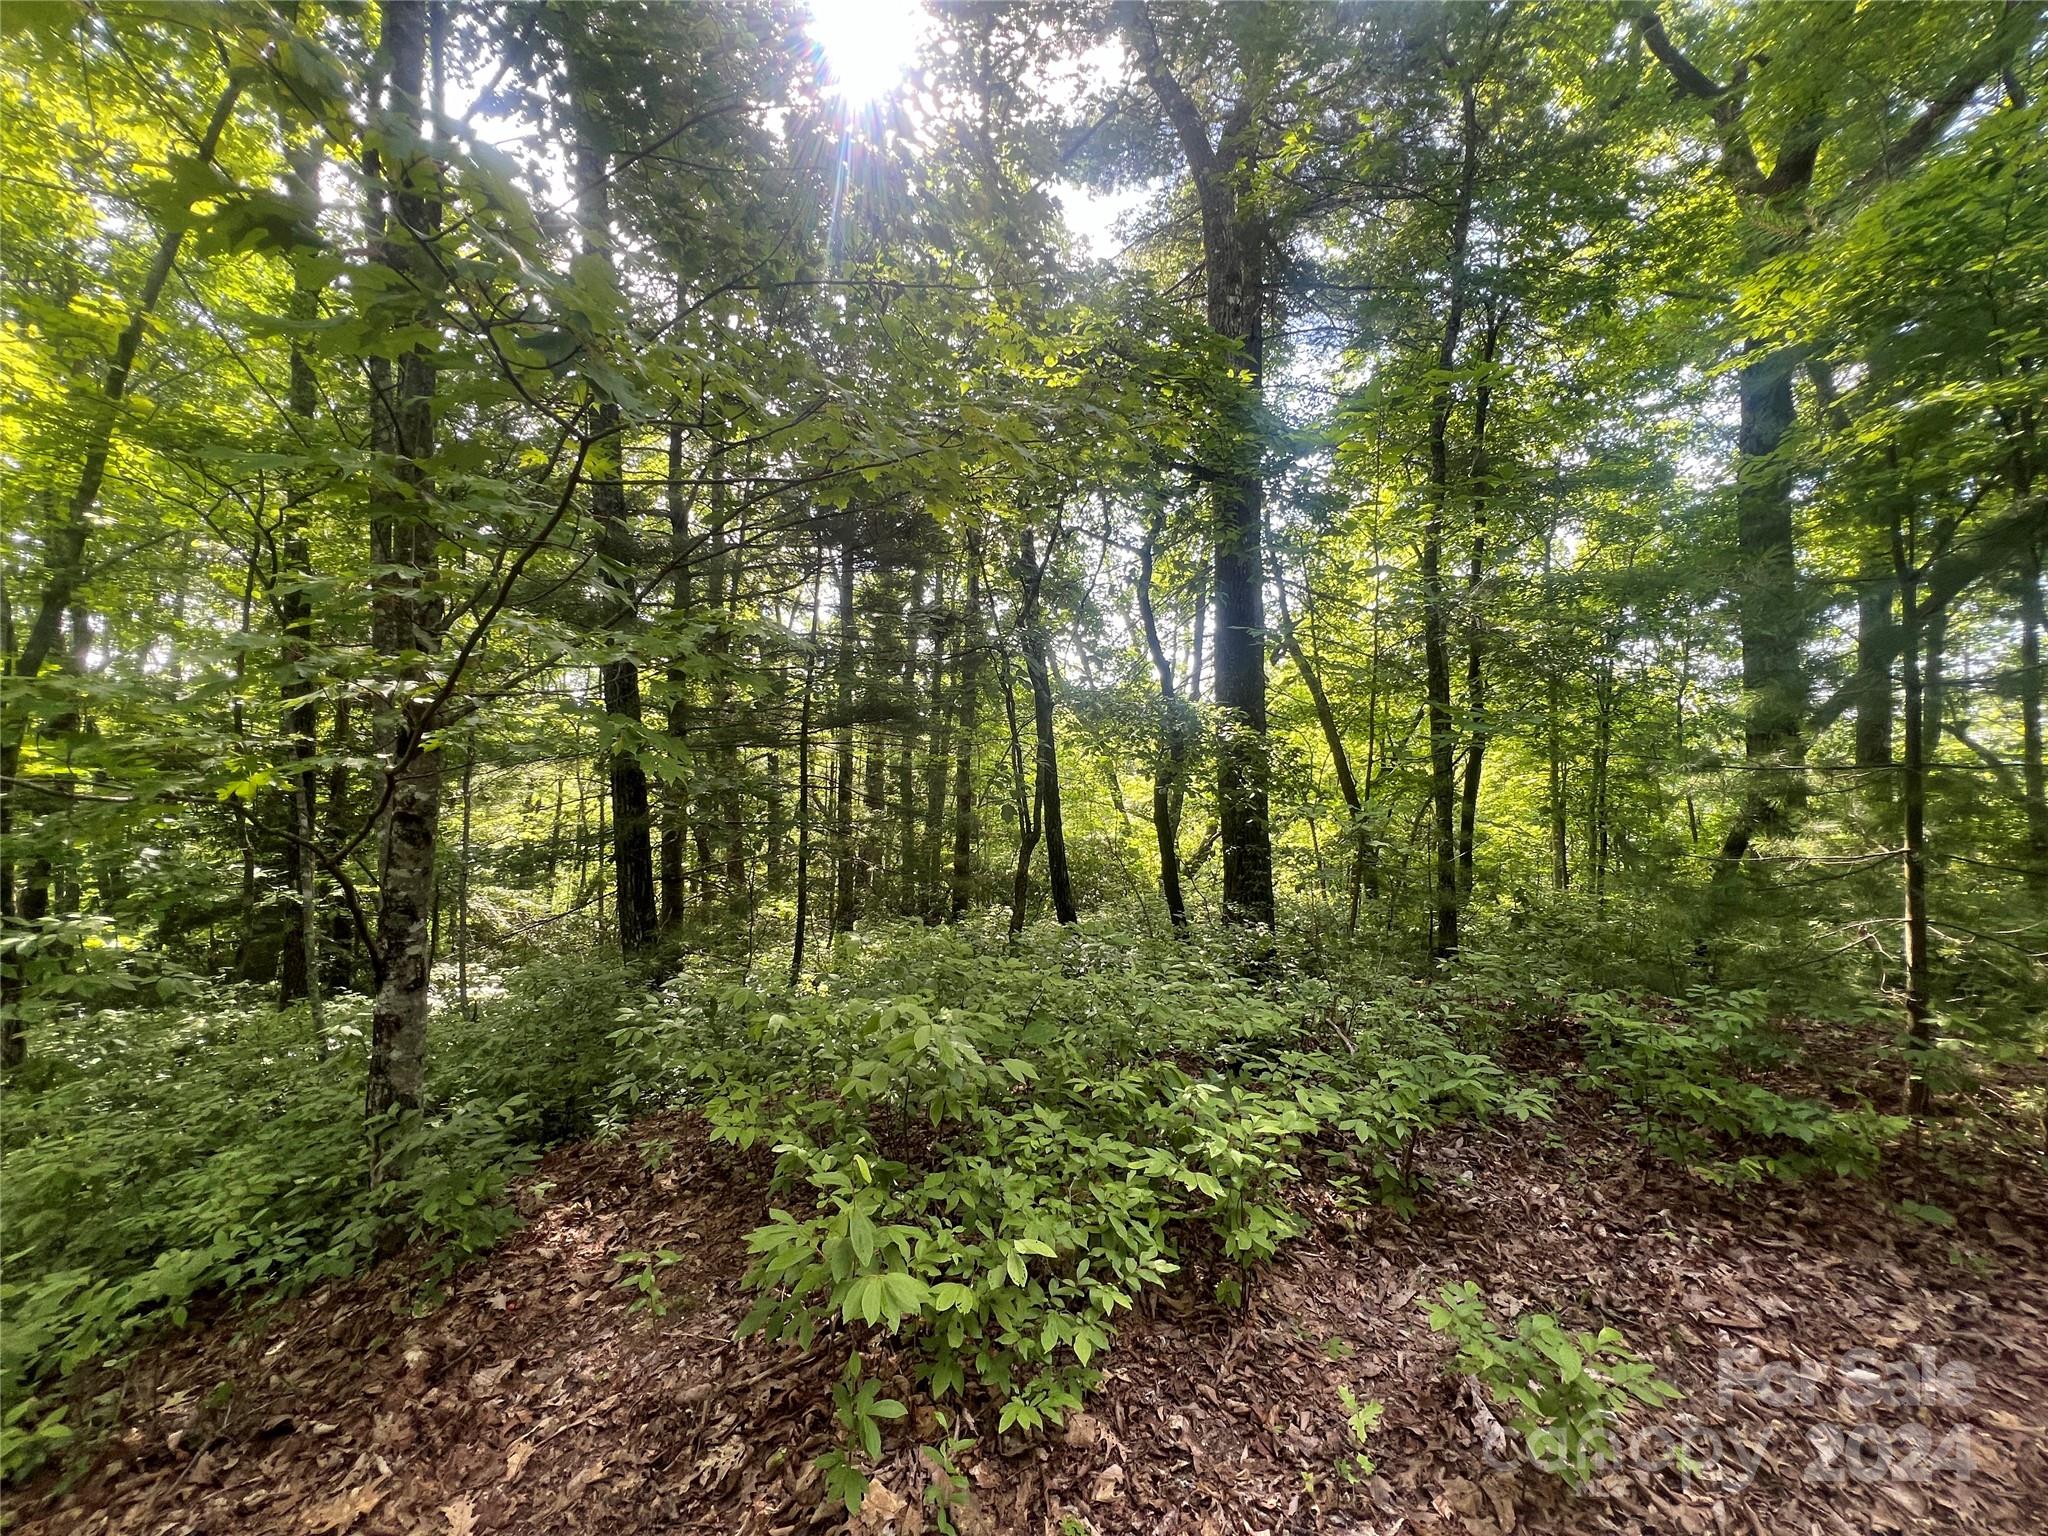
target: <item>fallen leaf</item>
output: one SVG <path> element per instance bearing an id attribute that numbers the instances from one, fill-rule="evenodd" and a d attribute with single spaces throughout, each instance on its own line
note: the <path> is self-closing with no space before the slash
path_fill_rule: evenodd
<path id="1" fill-rule="evenodd" d="M 905 1507 L 905 1501 L 878 1478 L 870 1480 L 858 1512 L 848 1526 L 848 1530 L 861 1536 L 877 1536 L 901 1515 Z"/>
<path id="2" fill-rule="evenodd" d="M 1069 1446 L 1084 1448 L 1097 1444 L 1105 1438 L 1105 1430 L 1101 1420 L 1085 1412 L 1074 1412 L 1069 1417 L 1064 1438 Z"/>
<path id="3" fill-rule="evenodd" d="M 507 1454 L 505 1480 L 508 1484 L 517 1481 L 537 1447 L 531 1442 L 520 1442 L 512 1447 Z"/>
<path id="4" fill-rule="evenodd" d="M 476 1518 L 474 1503 L 469 1497 L 463 1496 L 442 1507 L 440 1512 L 448 1522 L 449 1530 L 448 1536 L 473 1536 Z"/>
<path id="5" fill-rule="evenodd" d="M 386 1492 L 384 1480 L 380 1479 L 336 1496 L 311 1509 L 305 1518 L 305 1530 L 309 1536 L 322 1536 L 347 1530 L 357 1520 L 373 1511 L 382 1501 Z"/>
<path id="6" fill-rule="evenodd" d="M 710 1485 L 721 1481 L 746 1460 L 746 1448 L 742 1439 L 735 1437 L 724 1442 L 700 1459 L 696 1468 L 697 1475 Z"/>

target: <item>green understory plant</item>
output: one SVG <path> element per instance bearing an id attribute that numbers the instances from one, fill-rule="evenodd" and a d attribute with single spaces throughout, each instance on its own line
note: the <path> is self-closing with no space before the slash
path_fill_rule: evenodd
<path id="1" fill-rule="evenodd" d="M 1572 1000 L 1586 1039 L 1581 1080 L 1630 1109 L 1635 1132 L 1652 1148 L 1717 1184 L 1744 1184 L 1767 1178 L 1793 1181 L 1818 1174 L 1865 1177 L 1876 1168 L 1885 1146 L 1905 1131 L 1906 1120 L 1863 1106 L 1845 1108 L 1781 1092 L 1755 1079 L 1757 1073 L 1786 1064 L 1794 1055 L 1790 1042 L 1766 1025 L 1760 993 L 1694 996 L 1689 1005 L 1648 1010 L 1615 993 L 1587 994 Z"/>
<path id="2" fill-rule="evenodd" d="M 1352 1449 L 1338 1460 L 1337 1473 L 1344 1482 L 1353 1483 L 1372 1476 L 1377 1467 L 1366 1449 L 1369 1436 L 1383 1415 L 1383 1404 L 1377 1401 L 1361 1401 L 1347 1384 L 1339 1383 L 1335 1389 L 1345 1416 Z"/>
<path id="3" fill-rule="evenodd" d="M 443 1271 L 493 1245 L 518 1224 L 509 1188 L 548 1142 L 588 1129 L 612 1070 L 608 1019 L 624 981 L 610 961 L 555 960 L 527 966 L 479 1016 L 439 1015 L 426 1114 L 387 1133 L 388 1175 L 373 1188 L 360 1098 L 368 1000 L 350 995 L 328 1000 L 324 1036 L 315 1036 L 303 1008 L 277 1012 L 249 989 L 219 989 L 205 1001 L 46 1020 L 40 1033 L 35 1091 L 10 1083 L 0 1125 L 6 1172 L 4 1253 L 0 1253 L 0 1477 L 16 1479 L 92 1427 L 90 1405 L 74 1401 L 73 1378 L 158 1328 L 183 1326 L 203 1297 L 248 1292 L 288 1295 L 359 1270 L 394 1241 L 430 1244 Z"/>
<path id="4" fill-rule="evenodd" d="M 631 1311 L 645 1311 L 657 1318 L 665 1316 L 674 1304 L 661 1283 L 661 1272 L 682 1262 L 684 1255 L 673 1250 L 660 1249 L 653 1252 L 631 1251 L 618 1254 L 615 1261 L 624 1270 L 617 1284 L 636 1291 L 636 1297 L 629 1307 Z"/>
<path id="5" fill-rule="evenodd" d="M 1347 1147 L 1398 1181 L 1421 1139 L 1459 1122 L 1547 1113 L 1547 1096 L 1458 1044 L 1447 1028 L 1353 1005 L 1313 978 L 1290 976 L 1284 989 L 1249 980 L 1222 945 L 1148 943 L 1106 927 L 1030 930 L 1017 944 L 907 927 L 842 940 L 817 988 L 791 993 L 726 988 L 711 1005 L 680 988 L 620 1017 L 619 1033 L 651 1077 L 677 1080 L 720 1141 L 774 1152 L 771 1218 L 750 1236 L 747 1281 L 759 1294 L 744 1329 L 809 1347 L 828 1328 L 894 1338 L 935 1400 L 985 1395 L 996 1431 L 1033 1431 L 1074 1411 L 1092 1386 L 1121 1314 L 1192 1267 L 1225 1306 L 1239 1304 L 1256 1271 L 1304 1227 L 1286 1195 L 1308 1151 Z"/>
<path id="6" fill-rule="evenodd" d="M 1576 1488 L 1588 1481 L 1614 1453 L 1613 1430 L 1634 1404 L 1658 1405 L 1678 1398 L 1678 1389 L 1656 1375 L 1654 1367 L 1629 1347 L 1621 1332 L 1607 1326 L 1593 1333 L 1569 1330 L 1550 1314 L 1523 1312 L 1511 1336 L 1495 1326 L 1480 1288 L 1470 1281 L 1442 1286 L 1435 1301 L 1420 1302 L 1432 1330 L 1448 1337 L 1459 1347 L 1451 1368 L 1477 1381 L 1509 1416 L 1510 1426 L 1521 1438 L 1533 1464 Z"/>

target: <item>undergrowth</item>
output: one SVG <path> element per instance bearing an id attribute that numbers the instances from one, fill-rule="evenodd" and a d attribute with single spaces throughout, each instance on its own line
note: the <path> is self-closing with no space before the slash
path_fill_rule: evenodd
<path id="1" fill-rule="evenodd" d="M 848 1359 L 830 1487 L 855 1505 L 888 1408 L 860 1377 L 860 1349 L 883 1338 L 906 1352 L 933 1399 L 986 1402 L 999 1433 L 1058 1422 L 1082 1401 L 1122 1318 L 1148 1290 L 1197 1283 L 1224 1306 L 1241 1304 L 1261 1267 L 1304 1227 L 1289 1189 L 1310 1176 L 1355 1199 L 1407 1210 L 1429 1196 L 1430 1141 L 1478 1124 L 1549 1116 L 1554 1084 L 1507 1064 L 1531 1030 L 1578 1034 L 1581 1080 L 1613 1099 L 1652 1145 L 1720 1179 L 1864 1170 L 1896 1122 L 1795 1097 L 1758 1081 L 1788 1057 L 1755 997 L 1695 997 L 1682 1007 L 1611 993 L 1576 996 L 1559 970 L 1482 950 L 1431 981 L 1412 980 L 1364 950 L 1252 953 L 1225 936 L 1178 943 L 1097 925 L 1036 928 L 1013 946 L 993 928 L 885 927 L 837 942 L 821 974 L 794 990 L 705 955 L 652 993 L 611 963 L 571 957 L 528 965 L 472 1019 L 447 1010 L 433 1021 L 429 1110 L 411 1129 L 403 1176 L 371 1190 L 361 1110 L 363 1003 L 336 1001 L 317 1039 L 302 1009 L 280 1014 L 235 991 L 170 1007 L 51 1022 L 32 1070 L 6 1087 L 1 1472 L 16 1477 L 62 1446 L 92 1413 L 92 1367 L 214 1294 L 291 1292 L 356 1270 L 397 1241 L 423 1241 L 448 1266 L 488 1247 L 514 1225 L 508 1186 L 544 1145 L 675 1104 L 697 1109 L 719 1141 L 773 1152 L 772 1217 L 750 1236 L 751 1331 L 809 1346 L 828 1333 Z M 643 1309 L 662 1312 L 659 1256 L 638 1256 Z"/>
<path id="2" fill-rule="evenodd" d="M 1226 951 L 1092 930 L 1035 929 L 1019 945 L 977 944 L 955 933 L 896 933 L 884 945 L 845 940 L 822 987 L 798 998 L 733 987 L 711 998 L 671 997 L 630 1013 L 620 1038 L 649 1081 L 700 1106 L 716 1139 L 775 1151 L 771 1220 L 752 1234 L 749 1282 L 760 1294 L 745 1329 L 806 1346 L 835 1324 L 878 1331 L 908 1346 L 934 1399 L 983 1394 L 996 1405 L 997 1432 L 1056 1422 L 1080 1404 L 1120 1317 L 1145 1293 L 1192 1269 L 1225 1305 L 1241 1301 L 1257 1267 L 1303 1228 L 1286 1192 L 1314 1162 L 1404 1205 L 1420 1191 L 1416 1147 L 1454 1123 L 1548 1114 L 1543 1086 L 1516 1081 L 1484 1050 L 1469 1049 L 1432 988 L 1361 999 L 1273 959 L 1250 972 Z M 852 1448 L 873 1440 L 867 1417 L 843 1415 Z M 833 1453 L 832 1486 L 858 1495 L 844 1454 Z"/>
<path id="3" fill-rule="evenodd" d="M 1847 1108 L 1777 1090 L 1759 1079 L 1760 1073 L 1789 1064 L 1797 1053 L 1792 1041 L 1767 1023 L 1763 993 L 1754 990 L 1715 995 L 1696 994 L 1686 1007 L 1648 1005 L 1611 993 L 1586 994 L 1572 1000 L 1584 1030 L 1583 1080 L 1608 1095 L 1628 1113 L 1632 1127 L 1650 1146 L 1715 1183 L 1742 1184 L 1769 1178 L 1794 1181 L 1821 1173 L 1857 1177 L 1874 1171 L 1884 1146 L 1904 1132 L 1908 1121 L 1860 1103 Z"/>
<path id="4" fill-rule="evenodd" d="M 446 1266 L 486 1249 L 515 1225 L 507 1188 L 545 1142 L 588 1130 L 610 1080 L 608 1032 L 626 982 L 614 966 L 558 962 L 528 967 L 473 1021 L 450 1010 L 436 1019 L 427 1113 L 399 1136 L 391 1163 L 403 1172 L 372 1190 L 361 1100 L 367 1001 L 354 997 L 331 1001 L 318 1039 L 303 1008 L 279 1012 L 244 992 L 215 993 L 210 1006 L 143 1012 L 105 1010 L 45 1025 L 32 1070 L 4 1090 L 5 1225 L 0 1244 L 0 1401 L 0 1475 L 18 1476 L 70 1441 L 94 1405 L 66 1385 L 150 1328 L 182 1324 L 201 1297 L 252 1290 L 288 1294 L 355 1271 L 395 1243 L 427 1241 Z"/>

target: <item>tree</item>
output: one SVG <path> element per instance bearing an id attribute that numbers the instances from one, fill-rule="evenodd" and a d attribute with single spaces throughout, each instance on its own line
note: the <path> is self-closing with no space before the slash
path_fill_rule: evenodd
<path id="1" fill-rule="evenodd" d="M 1214 578 L 1216 700 L 1225 714 L 1218 736 L 1218 810 L 1223 860 L 1223 910 L 1228 921 L 1272 927 L 1275 915 L 1269 809 L 1262 544 L 1263 512 L 1261 393 L 1265 345 L 1265 250 L 1271 234 L 1252 188 L 1250 170 L 1260 151 L 1257 114 L 1268 88 L 1263 51 L 1268 44 L 1250 21 L 1231 41 L 1237 56 L 1227 111 L 1212 143 L 1211 128 L 1167 61 L 1152 12 L 1144 4 L 1125 4 L 1117 12 L 1141 69 L 1180 146 L 1199 203 L 1207 323 L 1218 339 L 1216 424 L 1204 449 L 1202 476 L 1209 484 Z"/>

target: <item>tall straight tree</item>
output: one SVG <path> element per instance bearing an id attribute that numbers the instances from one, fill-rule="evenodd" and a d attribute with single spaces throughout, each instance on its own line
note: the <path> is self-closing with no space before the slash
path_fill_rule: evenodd
<path id="1" fill-rule="evenodd" d="M 1161 641 L 1153 592 L 1157 547 L 1164 528 L 1164 506 L 1155 502 L 1141 543 L 1136 598 L 1141 628 L 1160 689 L 1160 721 L 1153 770 L 1152 817 L 1158 854 L 1160 891 L 1175 931 L 1184 934 L 1188 926 L 1178 850 L 1179 796 L 1188 749 L 1187 710 L 1177 694 L 1174 663 Z M 1348 787 L 1348 762 L 1341 769 Z"/>
<path id="2" fill-rule="evenodd" d="M 1450 420 L 1455 398 L 1452 382 L 1468 293 L 1468 247 L 1481 146 L 1476 87 L 1470 79 L 1459 82 L 1460 155 L 1452 213 L 1446 307 L 1439 337 L 1428 436 L 1429 465 L 1428 498 L 1419 562 L 1424 609 L 1424 634 L 1435 888 L 1434 951 L 1441 959 L 1456 955 L 1460 942 L 1460 889 L 1458 876 L 1456 734 L 1451 693 L 1450 614 L 1442 567 L 1450 502 Z"/>
<path id="3" fill-rule="evenodd" d="M 435 361 L 427 346 L 418 343 L 403 351 L 394 368 L 371 370 L 371 439 L 381 462 L 371 490 L 372 648 L 391 671 L 380 705 L 380 739 L 389 743 L 374 970 L 377 978 L 365 1106 L 370 1116 L 418 1110 L 423 1086 L 443 765 L 440 744 L 430 732 L 433 707 L 426 666 L 441 644 L 445 605 L 437 590 L 438 531 L 428 465 L 434 451 Z M 439 237 L 440 209 L 432 191 L 437 175 L 422 138 L 429 111 L 427 61 L 431 4 L 426 0 L 392 0 L 383 7 L 379 52 L 387 65 L 385 114 L 396 131 L 382 137 L 403 150 L 373 150 L 369 169 L 387 191 L 387 207 L 374 258 L 397 275 L 394 291 L 416 312 L 427 312 L 439 283 L 432 245 Z"/>
<path id="4" fill-rule="evenodd" d="M 976 826 L 974 780 L 979 681 L 984 639 L 981 617 L 981 542 L 978 530 L 970 529 L 965 540 L 966 590 L 961 620 L 952 852 L 948 898 L 948 919 L 956 923 L 966 916 L 971 904 Z"/>
<path id="5" fill-rule="evenodd" d="M 1047 570 L 1055 556 L 1061 531 L 1056 524 L 1048 537 L 1044 558 L 1039 557 L 1034 534 L 1028 528 L 1021 534 L 1019 570 L 1024 595 L 1019 615 L 1019 644 L 1024 656 L 1033 706 L 1034 777 L 1037 806 L 1036 824 L 1045 841 L 1048 885 L 1057 920 L 1066 925 L 1078 921 L 1066 844 L 1063 803 L 1055 729 L 1049 641 L 1043 615 L 1043 589 Z"/>
<path id="6" fill-rule="evenodd" d="M 616 645 L 598 668 L 602 698 L 611 733 L 607 759 L 615 900 L 621 951 L 629 957 L 646 950 L 659 932 L 648 779 L 636 745 L 643 724 L 638 663 L 627 649 Z M 634 546 L 623 482 L 623 424 L 620 409 L 596 368 L 586 370 L 590 390 L 588 470 L 600 572 L 608 594 L 608 622 L 616 632 L 629 633 L 635 618 Z M 576 147 L 577 202 L 582 244 L 580 280 L 618 295 L 611 226 L 610 186 L 612 171 L 590 77 L 598 40 L 588 29 L 572 26 L 587 13 L 572 9 L 568 53 Z"/>
<path id="7" fill-rule="evenodd" d="M 1202 470 L 1210 490 L 1216 626 L 1214 699 L 1221 716 L 1218 727 L 1218 813 L 1223 864 L 1222 910 L 1227 922 L 1271 927 L 1275 920 L 1270 826 L 1262 548 L 1264 485 L 1261 468 L 1267 230 L 1249 182 L 1259 154 L 1258 116 L 1262 93 L 1253 46 L 1245 42 L 1229 108 L 1213 141 L 1210 125 L 1167 62 L 1150 7 L 1127 2 L 1117 12 L 1145 77 L 1181 148 L 1200 208 L 1206 320 L 1224 347 L 1218 424 L 1205 450 Z"/>

